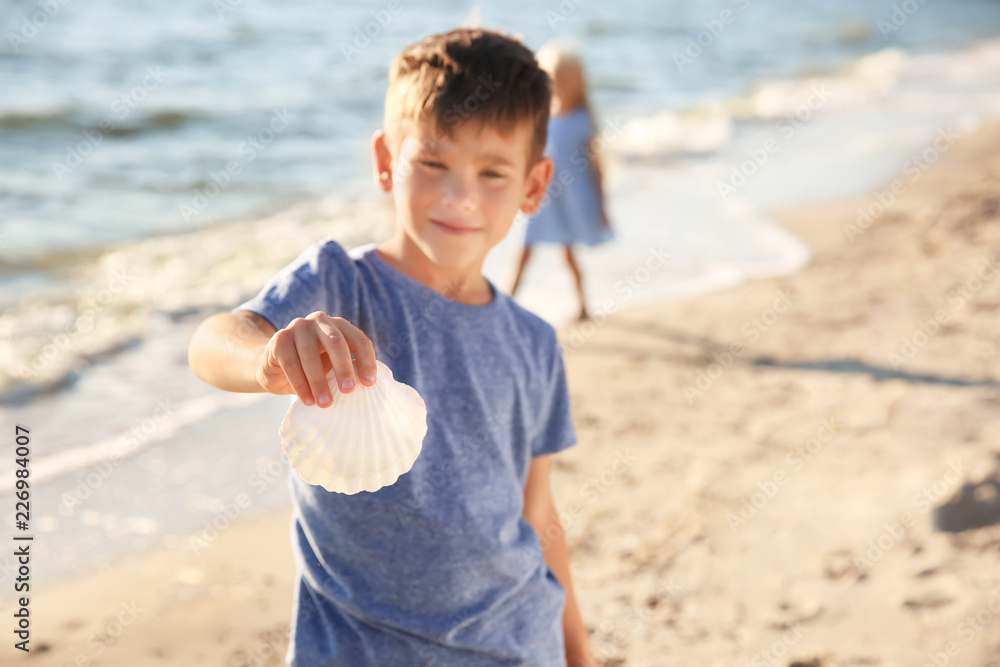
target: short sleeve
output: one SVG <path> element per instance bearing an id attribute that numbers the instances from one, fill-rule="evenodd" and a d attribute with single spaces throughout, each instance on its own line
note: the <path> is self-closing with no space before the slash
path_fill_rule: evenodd
<path id="1" fill-rule="evenodd" d="M 540 421 L 540 427 L 532 441 L 532 457 L 556 453 L 576 444 L 577 438 L 571 412 L 569 389 L 561 347 L 556 343 L 552 369 L 546 395 L 541 404 L 545 406 Z"/>
<path id="2" fill-rule="evenodd" d="M 355 315 L 357 269 L 350 257 L 337 242 L 330 240 L 315 243 L 309 246 L 295 259 L 276 273 L 264 286 L 258 294 L 230 311 L 249 310 L 264 316 L 278 331 L 285 328 L 294 318 L 306 316 L 315 311 L 322 311 L 332 316 L 340 316 L 354 323 Z"/>

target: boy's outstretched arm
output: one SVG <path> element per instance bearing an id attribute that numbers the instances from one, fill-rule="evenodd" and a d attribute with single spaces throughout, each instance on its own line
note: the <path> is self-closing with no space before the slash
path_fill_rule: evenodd
<path id="1" fill-rule="evenodd" d="M 546 562 L 553 571 L 566 591 L 563 625 L 567 663 L 568 667 L 598 667 L 590 647 L 589 635 L 578 607 L 571 579 L 568 548 L 551 491 L 550 475 L 551 455 L 544 455 L 532 459 L 525 488 L 524 509 L 523 514 L 539 535 Z"/>
<path id="2" fill-rule="evenodd" d="M 281 395 L 295 394 L 307 405 L 330 406 L 332 394 L 325 375 L 332 368 L 342 393 L 351 393 L 359 381 L 368 386 L 374 385 L 376 371 L 374 347 L 366 335 L 344 319 L 317 311 L 303 318 L 296 318 L 278 332 L 267 319 L 251 311 L 241 310 L 213 315 L 200 324 L 189 344 L 189 365 L 198 378 L 218 388 L 235 392 L 268 392 Z M 358 369 L 351 357 L 353 352 Z"/>
<path id="3" fill-rule="evenodd" d="M 268 342 L 276 331 L 268 320 L 254 312 L 242 310 L 235 313 L 227 312 L 218 314 L 208 318 L 199 325 L 189 344 L 188 356 L 190 368 L 198 378 L 218 388 L 234 392 L 260 392 L 265 391 L 255 378 L 262 354 Z"/>

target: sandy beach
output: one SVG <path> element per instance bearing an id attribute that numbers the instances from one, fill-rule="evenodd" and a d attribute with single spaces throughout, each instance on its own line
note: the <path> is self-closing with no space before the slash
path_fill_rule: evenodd
<path id="1" fill-rule="evenodd" d="M 673 301 L 598 314 L 591 325 L 561 329 L 580 444 L 557 458 L 553 482 L 572 553 L 575 584 L 596 651 L 606 666 L 777 665 L 791 667 L 1000 665 L 1000 529 L 1000 454 L 1000 355 L 996 346 L 1000 319 L 1000 126 L 987 126 L 953 144 L 926 169 L 905 171 L 870 196 L 770 214 L 814 249 L 813 262 L 796 274 Z M 33 597 L 33 650 L 25 665 L 198 665 L 228 667 L 283 664 L 295 573 L 289 543 L 289 509 L 238 520 L 197 554 L 185 545 L 131 558 Z"/>

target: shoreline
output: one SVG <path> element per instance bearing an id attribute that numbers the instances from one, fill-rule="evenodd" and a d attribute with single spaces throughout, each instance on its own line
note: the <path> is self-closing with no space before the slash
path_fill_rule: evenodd
<path id="1" fill-rule="evenodd" d="M 922 147 L 934 129 L 954 123 L 975 125 L 979 119 L 1000 114 L 1000 97 L 989 93 L 997 79 L 996 57 L 1000 44 L 995 36 L 984 36 L 953 48 L 907 51 L 882 45 L 874 51 L 856 53 L 840 66 L 786 73 L 785 78 L 748 80 L 746 90 L 710 96 L 690 107 L 648 109 L 609 131 L 602 130 L 609 183 L 618 171 L 632 178 L 647 172 L 662 196 L 638 203 L 645 188 L 614 197 L 612 225 L 628 235 L 627 243 L 582 256 L 597 304 L 612 295 L 601 290 L 621 277 L 619 268 L 634 263 L 630 254 L 637 246 L 664 243 L 687 261 L 658 272 L 659 290 L 647 289 L 651 297 L 672 298 L 733 283 L 741 277 L 794 267 L 796 249 L 766 233 L 743 235 L 751 226 L 719 202 L 718 186 L 738 175 L 747 181 L 738 194 L 755 210 L 806 199 L 824 199 L 873 187 L 894 173 L 913 147 Z M 0 343 L 6 337 L 13 353 L 0 368 L 0 400 L 13 407 L 48 400 L 86 375 L 96 357 L 101 365 L 158 333 L 154 320 L 179 321 L 202 309 L 211 310 L 255 293 L 276 268 L 293 259 L 302 247 L 333 231 L 339 239 L 373 240 L 391 222 L 391 209 L 374 189 L 329 192 L 325 188 L 304 199 L 238 216 L 162 228 L 162 233 L 107 236 L 107 245 L 78 251 L 59 249 L 28 262 L 10 264 L 0 295 L 8 304 L 0 329 Z M 571 281 L 560 271 L 538 271 L 519 295 L 530 308 L 551 315 L 551 321 L 576 315 L 561 296 Z M 515 255 L 485 271 L 508 277 L 517 262 Z M 675 219 L 672 231 L 649 225 L 650 212 Z M 44 322 L 32 314 L 44 308 L 66 313 Z M 817 86 L 830 89 L 820 106 L 810 92 Z M 769 156 L 765 171 L 747 155 Z M 908 103 L 935 90 L 931 103 Z M 43 352 L 31 339 L 56 343 Z M 75 418 L 77 405 L 60 409 Z M 605 108 L 607 118 L 616 118 L 614 108 Z M 109 436 L 121 425 L 107 423 Z M 666 233 L 646 238 L 650 229 Z M 728 245 L 704 239 L 729 239 Z"/>
<path id="2" fill-rule="evenodd" d="M 798 272 L 664 302 L 635 304 L 610 315 L 566 358 L 579 444 L 554 460 L 553 484 L 571 548 L 575 586 L 597 655 L 609 665 L 749 664 L 755 657 L 783 665 L 918 665 L 955 643 L 949 665 L 980 665 L 987 655 L 1000 655 L 1000 617 L 981 626 L 968 642 L 958 624 L 985 608 L 1000 582 L 998 525 L 947 534 L 933 530 L 933 514 L 962 483 L 972 484 L 994 472 L 1000 449 L 989 437 L 1000 424 L 1000 360 L 996 349 L 1000 280 L 969 284 L 983 260 L 1000 248 L 996 186 L 1000 170 L 1000 126 L 994 123 L 961 140 L 853 244 L 843 231 L 872 196 L 770 212 L 769 217 L 810 245 L 814 259 Z M 33 650 L 45 645 L 43 664 L 71 664 L 81 655 L 103 665 L 167 664 L 282 665 L 295 570 L 288 535 L 289 509 L 282 506 L 236 522 L 202 553 L 165 548 L 125 558 L 101 573 L 86 573 L 33 595 Z M 949 317 L 918 347 L 920 325 L 941 310 Z M 901 350 L 906 339 L 916 347 L 913 356 Z M 789 301 L 781 312 L 774 303 L 780 294 Z M 891 354 L 904 358 L 894 369 Z"/>

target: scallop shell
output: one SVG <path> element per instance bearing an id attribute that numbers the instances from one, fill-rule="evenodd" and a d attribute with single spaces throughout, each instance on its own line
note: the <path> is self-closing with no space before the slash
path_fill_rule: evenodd
<path id="1" fill-rule="evenodd" d="M 425 403 L 415 389 L 394 379 L 392 372 L 384 363 L 377 361 L 376 383 L 371 387 L 359 383 L 351 393 L 342 394 L 332 380 L 333 402 L 329 407 L 307 406 L 293 395 L 292 403 L 279 428 L 282 448 L 290 463 L 307 483 L 321 486 L 329 491 L 352 494 L 362 491 L 374 491 L 396 482 L 399 476 L 409 471 L 420 453 L 427 430 Z M 326 377 L 333 378 L 332 370 Z"/>

